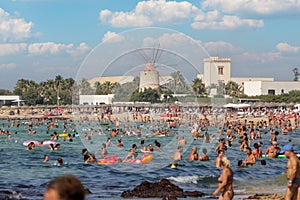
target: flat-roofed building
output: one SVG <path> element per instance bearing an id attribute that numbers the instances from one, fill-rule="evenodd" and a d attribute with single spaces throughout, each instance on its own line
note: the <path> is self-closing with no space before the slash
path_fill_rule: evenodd
<path id="1" fill-rule="evenodd" d="M 244 84 L 244 94 L 251 96 L 267 95 L 269 94 L 274 95 L 278 95 L 282 94 L 287 93 L 293 90 L 300 90 L 300 82 L 298 81 L 245 81 Z"/>

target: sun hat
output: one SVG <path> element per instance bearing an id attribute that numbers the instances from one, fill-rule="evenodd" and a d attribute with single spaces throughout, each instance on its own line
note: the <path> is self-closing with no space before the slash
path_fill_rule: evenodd
<path id="1" fill-rule="evenodd" d="M 293 151 L 294 150 L 292 146 L 288 144 L 284 146 L 280 152 L 280 154 L 286 153 L 284 152 L 286 151 Z"/>

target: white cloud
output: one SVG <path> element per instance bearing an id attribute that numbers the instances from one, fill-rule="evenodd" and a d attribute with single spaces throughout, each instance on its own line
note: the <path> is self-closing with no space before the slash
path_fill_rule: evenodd
<path id="1" fill-rule="evenodd" d="M 190 22 L 193 29 L 231 29 L 248 27 L 253 28 L 259 28 L 264 26 L 263 20 L 251 19 L 245 19 L 241 18 L 237 15 L 231 13 L 226 15 L 219 10 L 223 7 L 218 4 L 223 5 L 221 0 L 219 1 L 208 0 L 203 3 L 204 8 L 199 8 L 187 1 L 178 2 L 174 1 L 158 0 L 151 0 L 145 1 L 138 2 L 135 8 L 129 12 L 113 12 L 107 9 L 100 11 L 99 20 L 103 23 L 111 24 L 114 27 L 143 27 L 164 24 L 185 24 Z M 204 9 L 209 6 L 212 9 Z M 236 5 L 231 3 L 237 7 L 241 4 Z"/>
<path id="2" fill-rule="evenodd" d="M 216 18 L 216 17 L 220 17 L 220 15 L 216 15 L 216 12 L 214 15 L 209 18 L 205 18 L 204 20 L 198 21 L 193 22 L 191 26 L 195 29 L 211 29 L 215 30 L 230 29 L 242 28 L 246 27 L 255 28 L 259 28 L 264 26 L 264 24 L 263 20 L 245 19 L 241 19 L 237 16 L 232 16 L 226 15 L 221 18 L 217 19 Z"/>
<path id="3" fill-rule="evenodd" d="M 117 34 L 114 32 L 109 31 L 105 33 L 102 39 L 103 44 L 104 42 L 107 43 L 116 43 L 124 41 L 125 37 L 123 35 Z"/>
<path id="4" fill-rule="evenodd" d="M 14 63 L 8 63 L 6 64 L 0 64 L 0 69 L 2 70 L 6 70 L 15 69 L 16 68 L 16 64 Z"/>
<path id="5" fill-rule="evenodd" d="M 176 23 L 191 19 L 191 17 L 195 17 L 201 11 L 197 7 L 186 1 L 180 2 L 171 1 L 167 2 L 164 0 L 152 0 L 148 1 L 142 1 L 138 3 L 133 11 L 129 12 L 112 12 L 108 10 L 101 10 L 99 18 L 101 22 L 110 24 L 114 27 L 141 27 L 150 26 L 156 23 Z"/>
<path id="6" fill-rule="evenodd" d="M 0 8 L 0 37 L 3 42 L 12 41 L 18 41 L 31 37 L 31 28 L 33 27 L 33 23 L 31 22 L 27 22 L 22 18 L 17 18 L 13 16 L 12 16 L 7 12 Z"/>
<path id="7" fill-rule="evenodd" d="M 71 56 L 76 57 L 84 55 L 92 49 L 85 43 L 83 42 L 79 44 L 79 46 L 74 48 L 74 45 L 68 46 L 73 48 L 70 49 L 67 49 L 66 52 L 71 55 Z"/>
<path id="8" fill-rule="evenodd" d="M 300 47 L 292 46 L 287 43 L 279 43 L 276 45 L 276 49 L 280 52 L 292 53 L 296 53 L 299 52 L 300 48 Z"/>
<path id="9" fill-rule="evenodd" d="M 45 43 L 37 43 L 31 44 L 28 46 L 28 50 L 29 54 L 35 55 L 52 54 L 56 54 L 60 52 L 65 51 L 74 47 L 73 46 L 72 44 L 67 45 L 63 44 L 58 44 L 51 42 L 47 42 Z"/>
<path id="10" fill-rule="evenodd" d="M 28 47 L 28 52 L 33 55 L 37 55 L 54 54 L 63 53 L 65 52 L 71 55 L 72 56 L 78 56 L 87 53 L 90 49 L 90 47 L 85 43 L 79 43 L 81 44 L 77 47 L 73 47 L 75 46 L 72 44 L 59 44 L 51 42 L 47 42 L 45 43 L 38 43 L 30 44 Z"/>
<path id="11" fill-rule="evenodd" d="M 155 47 L 155 45 L 159 44 L 161 49 L 172 49 L 173 51 L 183 49 L 187 47 L 187 48 L 191 45 L 202 45 L 200 41 L 195 40 L 181 33 L 165 33 L 158 38 L 148 37 L 144 38 L 143 42 L 143 46 L 148 47 Z"/>
<path id="12" fill-rule="evenodd" d="M 249 12 L 258 14 L 267 15 L 276 13 L 289 12 L 299 12 L 300 10 L 300 1 L 296 0 L 204 0 L 201 5 L 205 9 L 214 9 L 221 10 L 226 13 L 236 13 L 234 14 L 241 13 L 249 13 Z"/>
<path id="13" fill-rule="evenodd" d="M 204 44 L 205 49 L 212 55 L 224 54 L 228 55 L 229 54 L 241 53 L 243 49 L 236 47 L 230 43 L 223 41 L 215 41 L 213 42 L 208 42 Z"/>
<path id="14" fill-rule="evenodd" d="M 6 43 L 4 44 L 0 44 L 0 56 L 4 56 L 17 54 L 20 53 L 25 52 L 27 48 L 27 44 L 26 43 L 22 43 L 14 44 Z"/>

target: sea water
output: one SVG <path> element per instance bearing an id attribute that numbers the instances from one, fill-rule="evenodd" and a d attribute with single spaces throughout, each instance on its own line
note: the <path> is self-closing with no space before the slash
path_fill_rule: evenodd
<path id="1" fill-rule="evenodd" d="M 121 199 L 120 195 L 123 191 L 132 189 L 143 181 L 156 182 L 165 177 L 186 191 L 200 191 L 211 195 L 218 185 L 217 180 L 222 170 L 214 167 L 215 158 L 217 155 L 214 151 L 217 139 L 209 145 L 204 143 L 203 139 L 193 140 L 190 131 L 190 127 L 184 127 L 171 131 L 168 137 L 160 137 L 147 135 L 150 131 L 151 127 L 146 124 L 132 124 L 133 129 L 138 126 L 143 128 L 142 137 L 146 139 L 145 144 L 153 143 L 155 139 L 161 143 L 162 152 L 154 152 L 152 162 L 146 165 L 139 165 L 127 163 L 121 163 L 114 165 L 84 164 L 81 152 L 83 148 L 87 148 L 94 153 L 101 152 L 101 144 L 106 142 L 108 136 L 104 133 L 107 126 L 102 126 L 90 122 L 78 125 L 72 125 L 81 137 L 74 137 L 72 142 L 59 140 L 62 149 L 53 152 L 47 147 L 37 147 L 33 150 L 27 151 L 22 143 L 29 140 L 36 140 L 40 141 L 50 139 L 50 134 L 55 131 L 59 133 L 63 131 L 61 124 L 58 129 L 53 129 L 47 134 L 47 124 L 41 124 L 32 128 L 38 132 L 32 135 L 27 133 L 28 129 L 26 120 L 21 121 L 21 127 L 6 128 L 11 123 L 3 120 L 0 124 L 4 124 L 5 130 L 9 130 L 12 134 L 12 139 L 8 140 L 6 135 L 0 135 L 0 199 L 42 199 L 47 183 L 55 177 L 65 174 L 72 174 L 78 177 L 82 182 L 92 193 L 87 195 L 86 199 Z M 237 161 L 246 158 L 246 153 L 240 151 L 237 138 L 225 153 L 231 161 L 231 167 L 234 173 L 234 189 L 236 193 L 241 195 L 234 198 L 238 199 L 245 191 L 262 192 L 267 191 L 260 188 L 275 188 L 278 192 L 282 192 L 286 186 L 285 168 L 287 159 L 266 159 L 267 165 L 261 166 L 259 158 L 257 164 L 251 167 L 241 168 L 236 167 Z M 107 147 L 109 154 L 117 154 L 121 159 L 126 156 L 133 143 L 139 144 L 141 139 L 134 136 L 121 138 L 124 146 L 116 150 L 116 138 L 112 139 L 113 147 Z M 178 168 L 170 169 L 171 155 L 176 151 L 178 135 L 185 135 L 188 144 L 183 155 L 183 161 L 179 162 Z M 200 156 L 201 150 L 205 144 L 211 161 L 203 162 L 188 162 L 187 158 L 193 146 L 198 147 Z M 297 151 L 300 147 L 299 131 L 278 136 L 279 146 L 283 146 L 290 138 Z M 90 133 L 91 129 L 101 129 L 102 135 L 97 134 L 88 141 L 83 138 L 84 133 Z M 262 131 L 263 153 L 269 145 L 270 135 Z M 57 157 L 63 158 L 65 163 L 62 167 L 55 166 Z M 48 155 L 51 160 L 46 163 L 42 162 L 44 155 Z M 216 133 L 217 129 L 212 128 L 207 131 Z"/>

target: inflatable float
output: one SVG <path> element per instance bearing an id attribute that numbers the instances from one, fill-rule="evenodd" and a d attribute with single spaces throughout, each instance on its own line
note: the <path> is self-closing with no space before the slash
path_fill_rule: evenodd
<path id="1" fill-rule="evenodd" d="M 55 145 L 60 143 L 52 140 L 45 140 L 41 142 L 41 146 L 47 146 L 51 144 Z"/>
<path id="2" fill-rule="evenodd" d="M 140 160 L 123 160 L 123 162 L 125 162 L 137 164 L 147 164 L 151 162 L 152 160 L 152 155 L 150 154 L 144 154 L 141 158 Z"/>
<path id="3" fill-rule="evenodd" d="M 276 158 L 286 158 L 286 156 L 282 154 L 278 155 L 277 154 Z M 262 158 L 268 158 L 268 155 L 264 156 L 266 155 L 262 155 Z M 297 154 L 296 154 L 299 159 L 300 157 L 300 153 L 299 153 Z"/>
<path id="4" fill-rule="evenodd" d="M 24 146 L 28 146 L 32 141 L 36 146 L 40 146 L 41 145 L 39 141 L 31 140 L 29 141 L 24 141 L 23 144 Z"/>
<path id="5" fill-rule="evenodd" d="M 70 135 L 67 133 L 59 133 L 61 134 L 57 134 L 61 137 L 66 137 Z"/>
<path id="6" fill-rule="evenodd" d="M 119 161 L 118 157 L 115 155 L 111 155 L 113 156 L 106 156 L 103 158 L 98 160 L 98 164 L 101 165 L 113 164 L 117 164 Z"/>
<path id="7" fill-rule="evenodd" d="M 98 160 L 98 164 L 101 165 L 106 165 L 115 164 L 119 163 L 119 158 L 115 155 L 111 155 L 113 156 L 106 156 L 103 158 Z M 141 158 L 140 160 L 124 160 L 121 162 L 125 163 L 142 164 L 147 164 L 151 162 L 152 160 L 152 155 L 150 154 L 144 154 Z"/>

